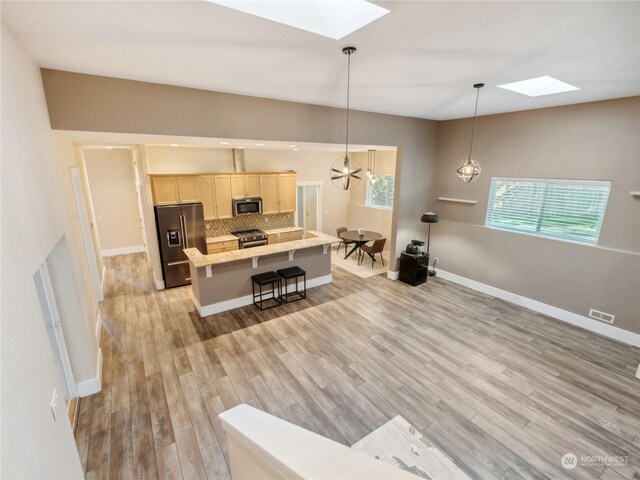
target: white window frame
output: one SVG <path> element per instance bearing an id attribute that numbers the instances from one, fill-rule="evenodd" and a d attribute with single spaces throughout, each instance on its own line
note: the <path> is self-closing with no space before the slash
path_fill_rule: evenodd
<path id="1" fill-rule="evenodd" d="M 375 208 L 384 210 L 389 211 L 393 210 L 394 206 L 395 186 L 395 174 L 384 174 L 382 175 L 375 175 L 378 177 L 384 176 L 393 178 L 394 186 L 394 193 L 391 197 L 391 206 L 386 206 L 374 205 L 369 203 L 370 199 L 370 190 L 372 186 L 368 179 L 365 180 L 367 184 L 366 188 L 365 197 L 365 206 L 371 208 Z"/>
<path id="2" fill-rule="evenodd" d="M 485 219 L 485 227 L 497 230 L 540 238 L 555 240 L 587 246 L 596 246 L 598 245 L 602 224 L 603 223 L 609 198 L 611 192 L 612 182 L 607 180 L 544 179 L 540 178 L 511 177 L 492 177 L 489 189 Z M 514 182 L 530 182 L 532 183 L 539 182 L 551 184 L 576 185 L 586 186 L 590 185 L 595 186 L 605 186 L 609 187 L 609 191 L 603 207 L 603 212 L 594 241 L 582 241 L 578 239 L 566 238 L 560 236 L 556 236 L 499 227 L 489 224 L 491 197 L 493 189 L 493 185 L 495 181 Z"/>

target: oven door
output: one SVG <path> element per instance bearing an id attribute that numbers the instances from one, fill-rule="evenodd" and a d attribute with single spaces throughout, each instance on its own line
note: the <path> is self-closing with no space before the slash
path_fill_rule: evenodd
<path id="1" fill-rule="evenodd" d="M 241 199 L 233 199 L 233 212 L 234 216 L 248 215 L 255 214 L 262 214 L 262 198 L 243 198 Z"/>

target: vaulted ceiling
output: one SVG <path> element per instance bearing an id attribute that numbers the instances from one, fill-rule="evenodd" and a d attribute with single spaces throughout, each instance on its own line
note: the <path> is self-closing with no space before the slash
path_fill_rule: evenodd
<path id="1" fill-rule="evenodd" d="M 356 109 L 440 120 L 472 116 L 475 94 L 472 84 L 483 81 L 487 86 L 481 91 L 479 111 L 482 115 L 640 95 L 640 2 L 454 2 L 406 1 L 376 2 L 391 13 L 338 41 L 279 24 L 204 1 L 44 1 L 2 1 L 2 20 L 42 67 L 308 103 L 341 107 L 345 105 L 346 58 L 341 52 L 342 46 L 353 45 L 359 49 L 352 59 L 351 105 Z M 545 75 L 549 75 L 581 88 L 576 91 L 534 98 L 496 88 L 496 85 Z"/>

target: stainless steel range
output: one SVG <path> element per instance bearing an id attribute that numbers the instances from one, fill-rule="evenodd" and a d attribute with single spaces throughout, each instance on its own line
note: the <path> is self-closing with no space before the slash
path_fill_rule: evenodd
<path id="1" fill-rule="evenodd" d="M 250 229 L 241 231 L 231 232 L 231 234 L 236 236 L 239 240 L 239 248 L 241 249 L 267 245 L 268 241 L 268 235 L 264 232 L 258 229 Z"/>

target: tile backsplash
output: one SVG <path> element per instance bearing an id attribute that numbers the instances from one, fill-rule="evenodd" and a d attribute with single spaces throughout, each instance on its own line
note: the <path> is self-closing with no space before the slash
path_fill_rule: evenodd
<path id="1" fill-rule="evenodd" d="M 252 229 L 255 228 L 263 230 L 292 227 L 294 226 L 294 213 L 282 213 L 280 214 L 258 215 L 249 215 L 234 217 L 226 219 L 210 220 L 205 221 L 206 237 L 212 237 L 226 235 L 233 231 Z"/>

